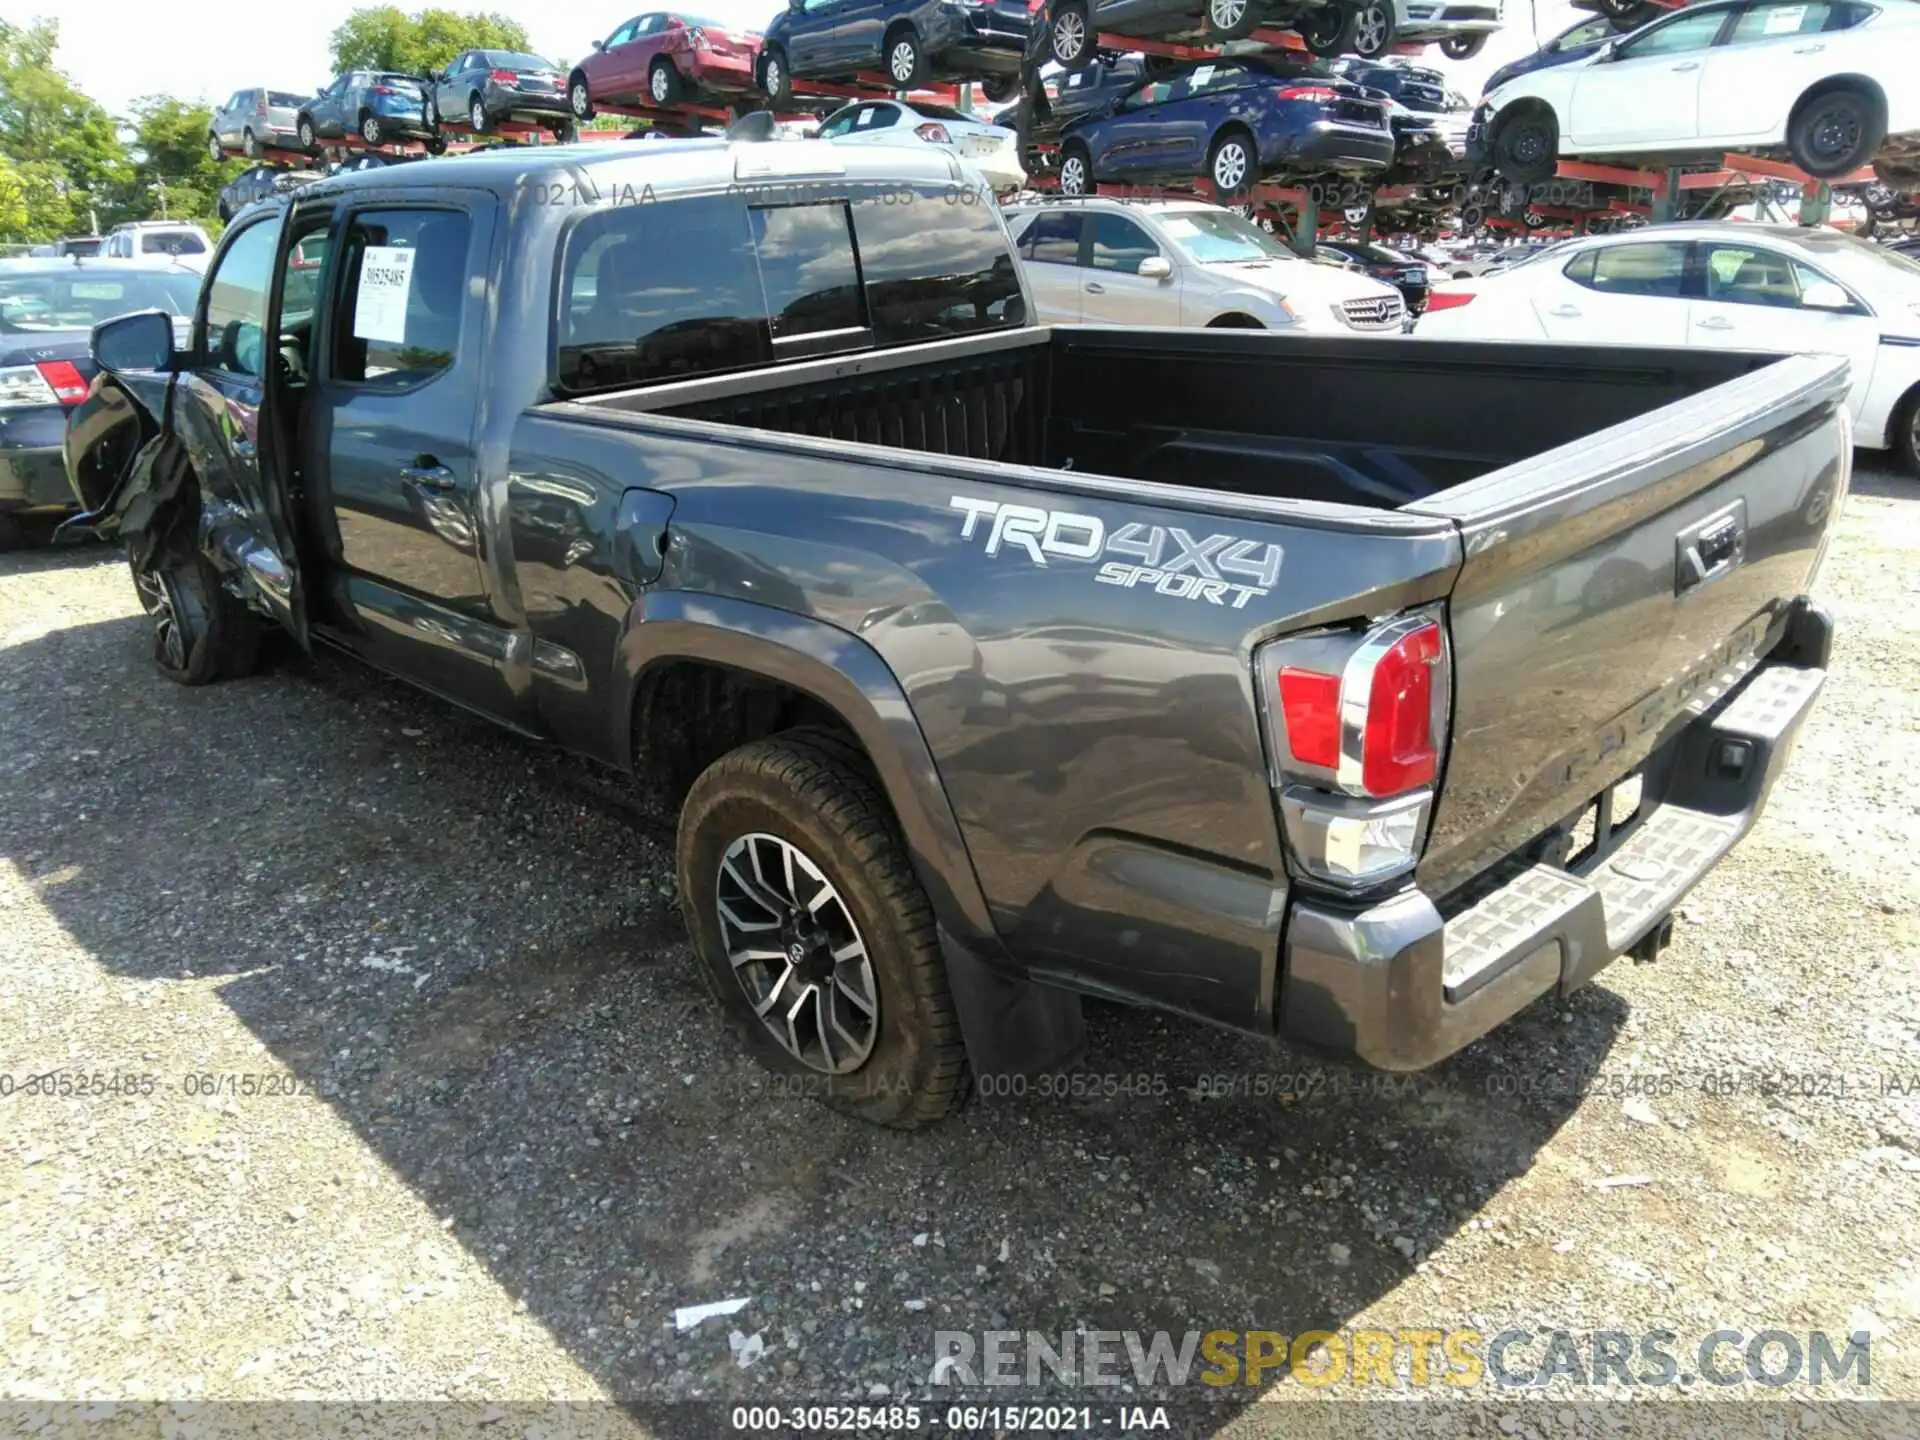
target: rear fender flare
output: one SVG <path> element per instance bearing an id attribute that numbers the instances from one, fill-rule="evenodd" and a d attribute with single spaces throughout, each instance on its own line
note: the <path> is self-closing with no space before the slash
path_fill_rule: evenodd
<path id="1" fill-rule="evenodd" d="M 880 655 L 857 636 L 809 617 L 732 598 L 667 591 L 644 594 L 636 601 L 616 656 L 612 693 L 625 699 L 613 712 L 609 752 L 634 761 L 631 722 L 641 683 L 653 668 L 677 659 L 719 665 L 783 684 L 808 695 L 838 716 L 864 747 L 898 822 L 913 865 L 944 931 L 968 950 L 1000 951 L 984 895 L 929 747 L 904 691 Z"/>

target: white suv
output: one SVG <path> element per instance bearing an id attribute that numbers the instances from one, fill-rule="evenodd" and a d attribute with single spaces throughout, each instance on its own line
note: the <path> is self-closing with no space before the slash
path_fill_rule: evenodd
<path id="1" fill-rule="evenodd" d="M 1010 206 L 1007 219 L 1042 322 L 1277 329 L 1326 333 L 1399 333 L 1408 327 L 1404 301 L 1396 289 L 1362 275 L 1303 259 L 1272 235 L 1233 211 L 1199 201 L 1134 201 L 1089 197 Z"/>
<path id="2" fill-rule="evenodd" d="M 168 258 L 185 267 L 204 272 L 210 260 L 214 247 L 205 230 L 197 224 L 167 221 L 125 222 L 110 232 L 98 253 L 102 258 Z"/>

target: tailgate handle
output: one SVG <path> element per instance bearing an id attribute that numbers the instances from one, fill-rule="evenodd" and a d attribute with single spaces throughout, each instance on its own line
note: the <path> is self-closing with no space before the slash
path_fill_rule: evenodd
<path id="1" fill-rule="evenodd" d="M 1682 594 L 1735 568 L 1744 557 L 1746 523 L 1745 504 L 1744 499 L 1682 531 L 1676 538 L 1676 594 Z"/>

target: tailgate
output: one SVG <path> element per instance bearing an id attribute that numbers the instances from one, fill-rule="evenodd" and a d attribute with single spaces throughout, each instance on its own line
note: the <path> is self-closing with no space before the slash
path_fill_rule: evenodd
<path id="1" fill-rule="evenodd" d="M 1806 591 L 1851 465 L 1845 362 L 1833 356 L 1786 358 L 1674 404 L 1404 508 L 1457 520 L 1466 558 L 1448 607 L 1454 682 L 1452 738 L 1419 883 L 1433 897 L 1445 895 L 1580 811 L 1610 785 L 1634 772 L 1661 741 L 1710 704 L 1771 646 L 1791 602 Z"/>

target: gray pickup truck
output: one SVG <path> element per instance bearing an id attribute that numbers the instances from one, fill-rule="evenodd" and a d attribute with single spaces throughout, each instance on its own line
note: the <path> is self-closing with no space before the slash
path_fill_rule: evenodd
<path id="1" fill-rule="evenodd" d="M 352 653 L 491 719 L 656 783 L 678 803 L 678 890 L 699 961 L 750 1047 L 856 1114 L 903 1127 L 949 1112 L 976 1078 L 1061 1064 L 1081 1040 L 1081 995 L 1160 1007 L 1239 1032 L 1293 1038 L 1393 1070 L 1427 1066 L 1626 952 L 1656 953 L 1675 903 L 1752 824 L 1824 679 L 1832 627 L 1807 596 L 1850 474 L 1844 361 L 1813 356 L 1038 326 L 1002 221 L 975 181 L 943 153 L 718 140 L 501 152 L 339 177 L 249 212 L 223 237 L 184 353 L 163 316 L 126 316 L 94 332 L 100 375 L 70 425 L 67 463 L 90 528 L 124 539 L 163 671 L 189 684 L 247 672 L 266 624 Z"/>

